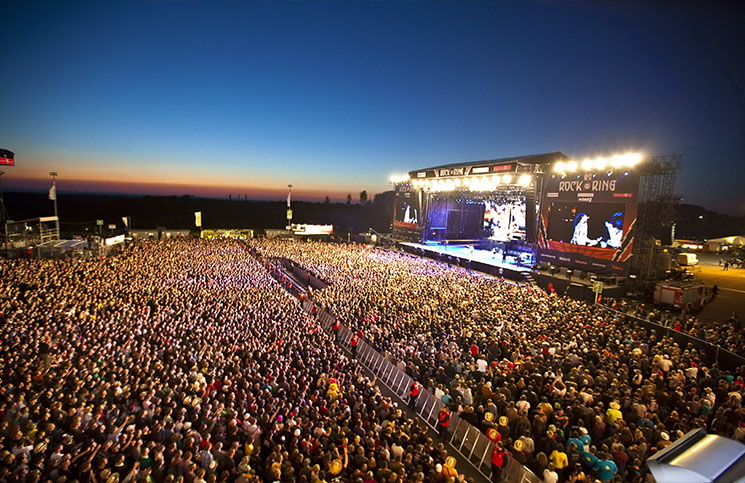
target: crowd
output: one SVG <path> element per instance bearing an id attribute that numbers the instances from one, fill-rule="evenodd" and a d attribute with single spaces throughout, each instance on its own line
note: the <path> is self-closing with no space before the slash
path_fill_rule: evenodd
<path id="1" fill-rule="evenodd" d="M 694 314 L 677 312 L 662 309 L 642 303 L 636 303 L 626 300 L 606 299 L 604 303 L 615 310 L 656 323 L 680 332 L 686 333 L 737 354 L 745 353 L 745 336 L 742 330 L 742 325 L 736 313 L 732 313 L 728 319 L 711 323 L 705 323 Z"/>
<path id="2" fill-rule="evenodd" d="M 710 432 L 745 441 L 745 410 L 742 406 L 745 370 L 726 371 L 709 362 L 693 348 L 680 346 L 672 339 L 628 321 L 620 313 L 431 261 L 393 252 L 350 245 L 264 240 L 252 243 L 264 256 L 288 258 L 320 276 L 331 285 L 326 289 L 311 292 L 312 299 L 379 348 L 462 417 L 491 436 L 504 449 L 546 481 L 650 481 L 645 460 L 693 428 L 705 427 Z"/>
<path id="3" fill-rule="evenodd" d="M 405 415 L 320 328 L 236 241 L 173 241 L 136 243 L 115 257 L 86 260 L 0 260 L 0 482 L 173 482 L 200 483 L 220 481 L 343 482 L 436 482 L 463 481 L 443 445 L 429 437 L 425 427 Z"/>

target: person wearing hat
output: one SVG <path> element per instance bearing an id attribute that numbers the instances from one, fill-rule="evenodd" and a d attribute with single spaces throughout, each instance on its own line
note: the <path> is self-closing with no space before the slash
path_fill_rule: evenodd
<path id="1" fill-rule="evenodd" d="M 497 428 L 501 436 L 501 439 L 505 441 L 510 439 L 510 433 L 509 420 L 507 416 L 499 416 L 499 424 Z"/>
<path id="2" fill-rule="evenodd" d="M 484 419 L 481 421 L 480 426 L 482 433 L 486 433 L 490 428 L 496 428 L 494 421 L 495 418 L 493 413 L 489 412 L 484 412 Z"/>
<path id="3" fill-rule="evenodd" d="M 623 420 L 623 415 L 620 409 L 620 405 L 618 401 L 611 401 L 609 404 L 609 408 L 606 412 L 606 418 L 608 424 L 615 424 L 619 420 Z"/>
<path id="4" fill-rule="evenodd" d="M 601 454 L 602 458 L 597 461 L 594 467 L 596 471 L 598 478 L 604 483 L 610 482 L 618 471 L 617 466 L 610 456 L 606 454 Z"/>
<path id="5" fill-rule="evenodd" d="M 453 478 L 458 479 L 458 473 L 455 467 L 456 463 L 456 459 L 452 456 L 448 456 L 443 466 L 442 473 L 446 478 Z"/>
<path id="6" fill-rule="evenodd" d="M 549 454 L 549 460 L 553 465 L 559 476 L 561 481 L 566 481 L 567 477 L 566 473 L 568 469 L 569 464 L 568 457 L 562 444 L 559 444 L 553 452 Z"/>

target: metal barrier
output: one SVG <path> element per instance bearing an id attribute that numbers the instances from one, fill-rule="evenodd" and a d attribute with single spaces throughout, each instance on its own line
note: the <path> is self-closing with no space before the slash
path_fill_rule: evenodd
<path id="1" fill-rule="evenodd" d="M 468 460 L 487 480 L 491 474 L 491 456 L 495 445 L 486 435 L 456 414 L 451 414 L 447 441 L 451 444 L 463 459 Z M 386 386 L 403 401 L 409 401 L 409 388 L 413 382 L 413 378 L 374 348 L 368 341 L 361 339 L 358 344 L 356 354 L 357 361 L 375 375 L 378 381 Z M 422 388 L 415 404 L 414 412 L 432 429 L 437 430 L 439 413 L 444 404 L 427 389 Z M 542 480 L 510 456 L 506 454 L 501 476 L 503 481 L 511 483 L 540 483 Z M 336 318 L 316 305 L 311 300 L 305 299 L 302 306 L 305 312 L 316 316 L 319 324 L 325 331 L 333 332 L 332 328 Z M 337 343 L 343 346 L 349 346 L 353 333 L 349 328 L 340 324 Z"/>
<path id="2" fill-rule="evenodd" d="M 712 362 L 717 363 L 720 367 L 731 370 L 735 370 L 739 367 L 745 364 L 745 358 L 721 347 L 683 332 L 677 331 L 669 327 L 616 310 L 610 308 L 599 304 L 597 306 L 609 312 L 623 317 L 627 320 L 635 322 L 648 330 L 655 330 L 657 334 L 667 337 L 672 337 L 679 346 L 683 349 L 689 346 L 696 349 L 704 354 Z"/>

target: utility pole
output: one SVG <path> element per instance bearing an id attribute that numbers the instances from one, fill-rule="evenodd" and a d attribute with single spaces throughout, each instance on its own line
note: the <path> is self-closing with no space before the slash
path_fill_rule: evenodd
<path id="1" fill-rule="evenodd" d="M 52 178 L 53 183 L 50 192 L 50 197 L 54 202 L 54 215 L 56 218 L 56 227 L 57 239 L 60 240 L 60 226 L 59 222 L 57 202 L 56 183 L 56 176 L 58 176 L 58 173 L 53 171 L 49 173 Z"/>
<path id="2" fill-rule="evenodd" d="M 9 244 L 8 227 L 8 223 L 9 217 L 5 207 L 4 202 L 2 186 L 2 176 L 5 172 L 0 169 L 0 223 L 2 224 L 4 232 L 4 239 L 5 249 L 7 252 Z"/>
<path id="3" fill-rule="evenodd" d="M 291 197 L 291 190 L 293 186 L 292 184 L 288 184 L 287 208 L 287 225 L 286 230 L 291 230 L 292 229 L 291 225 L 292 225 L 291 221 L 292 221 Z"/>
<path id="4" fill-rule="evenodd" d="M 4 202 L 2 186 L 2 177 L 5 172 L 0 169 L 0 223 L 5 224 L 9 218 L 8 214 L 5 207 Z"/>

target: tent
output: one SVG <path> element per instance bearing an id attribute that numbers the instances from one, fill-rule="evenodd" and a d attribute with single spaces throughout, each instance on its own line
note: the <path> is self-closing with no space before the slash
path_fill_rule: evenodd
<path id="1" fill-rule="evenodd" d="M 735 235 L 731 236 L 706 240 L 706 250 L 718 252 L 723 250 L 727 250 L 733 248 L 737 248 L 745 246 L 745 236 L 741 235 Z"/>

